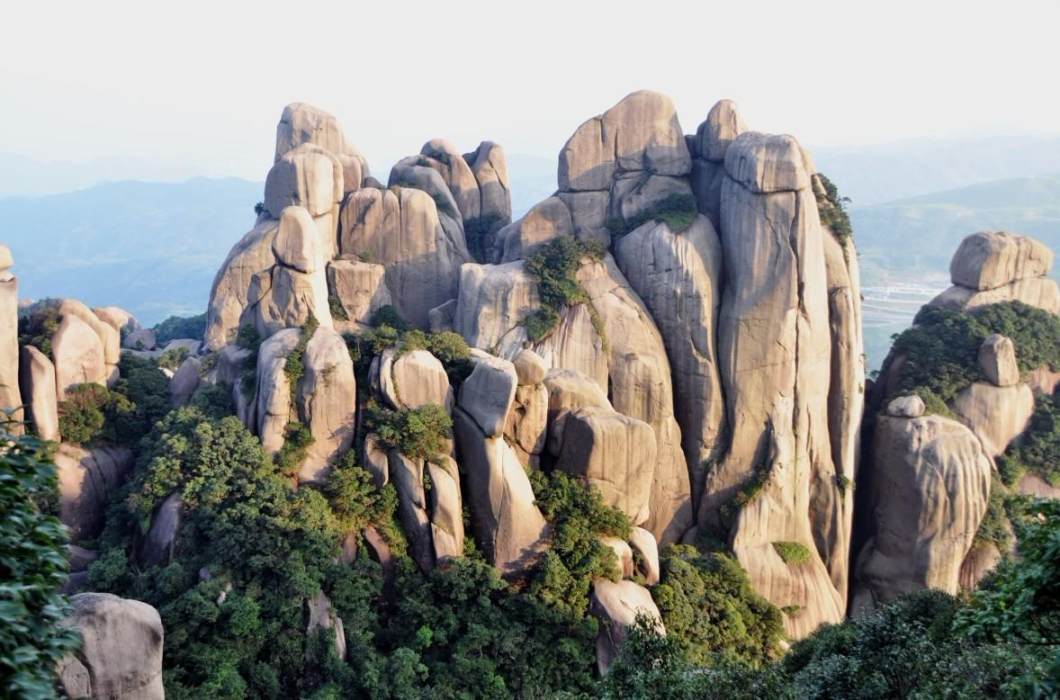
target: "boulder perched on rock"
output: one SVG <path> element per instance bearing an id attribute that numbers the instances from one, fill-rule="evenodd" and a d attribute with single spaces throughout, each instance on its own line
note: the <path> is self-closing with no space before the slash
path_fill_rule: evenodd
<path id="1" fill-rule="evenodd" d="M 562 442 L 556 464 L 557 469 L 582 478 L 599 490 L 606 504 L 617 508 L 627 515 L 634 525 L 640 525 L 649 519 L 651 490 L 656 463 L 656 448 L 654 432 L 647 423 L 603 408 L 585 407 L 568 412 L 564 422 Z"/>
<path id="2" fill-rule="evenodd" d="M 957 593 L 961 566 L 970 550 L 989 500 L 992 465 L 978 438 L 966 426 L 942 416 L 930 415 L 912 418 L 879 416 L 874 433 L 871 470 L 872 535 L 857 556 L 853 611 L 865 612 L 906 593 L 928 588 Z"/>
<path id="3" fill-rule="evenodd" d="M 591 613 L 599 619 L 600 625 L 596 645 L 596 652 L 598 671 L 602 674 L 607 672 L 638 615 L 644 615 L 656 623 L 656 629 L 665 634 L 660 612 L 647 589 L 631 581 L 625 580 L 616 583 L 605 579 L 594 580 L 590 608 Z"/>
<path id="4" fill-rule="evenodd" d="M 924 402 L 919 396 L 915 395 L 904 396 L 898 397 L 890 401 L 887 407 L 887 415 L 895 417 L 915 418 L 924 415 L 926 408 Z"/>
<path id="5" fill-rule="evenodd" d="M 148 604 L 103 593 L 80 593 L 71 598 L 72 614 L 64 623 L 78 631 L 83 641 L 79 649 L 66 657 L 59 663 L 58 678 L 64 692 L 69 698 L 94 698 L 118 700 L 162 700 L 164 696 L 162 676 L 163 628 L 158 611 Z"/>
<path id="6" fill-rule="evenodd" d="M 997 288 L 1018 280 L 1045 276 L 1051 268 L 1053 255 L 1047 246 L 1032 238 L 1001 232 L 981 232 L 966 237 L 959 246 L 951 262 L 950 273 L 953 284 L 980 291 Z"/>
<path id="7" fill-rule="evenodd" d="M 1060 292 L 1055 281 L 1047 277 L 1054 257 L 1048 247 L 1033 238 L 1002 232 L 981 232 L 965 237 L 952 259 L 950 269 L 953 286 L 934 299 L 931 304 L 950 308 L 969 309 L 1007 301 L 1018 301 L 1055 313 L 1060 313 Z"/>
<path id="8" fill-rule="evenodd" d="M 378 363 L 378 384 L 380 392 L 393 409 L 413 409 L 432 404 L 444 407 L 447 411 L 451 410 L 453 403 L 453 392 L 443 364 L 427 350 L 416 350 L 400 353 L 396 350 L 391 349 L 384 352 Z"/>
<path id="9" fill-rule="evenodd" d="M 987 380 L 999 387 L 1011 386 L 1019 382 L 1020 374 L 1015 352 L 1015 347 L 1011 339 L 999 334 L 993 334 L 985 339 L 978 350 L 978 362 L 980 369 Z"/>

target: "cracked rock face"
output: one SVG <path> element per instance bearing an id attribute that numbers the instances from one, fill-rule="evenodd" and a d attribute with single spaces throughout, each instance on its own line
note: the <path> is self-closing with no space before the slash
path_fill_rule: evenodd
<path id="1" fill-rule="evenodd" d="M 525 571 L 547 547 L 548 527 L 536 505 L 526 469 L 558 467 L 596 484 L 642 528 L 635 543 L 650 576 L 658 577 L 657 549 L 704 529 L 730 544 L 757 590 L 777 605 L 801 607 L 785 624 L 793 638 L 843 617 L 854 498 L 844 490 L 856 477 L 864 383 L 857 251 L 821 224 L 816 201 L 827 194 L 806 153 L 794 138 L 750 132 L 731 101 L 718 102 L 694 135 L 686 137 L 669 98 L 640 90 L 578 126 L 559 154 L 557 191 L 512 223 L 508 173 L 502 147 L 486 140 L 466 155 L 445 139 L 433 139 L 392 167 L 386 187 L 364 174 L 354 187 L 355 156 L 333 117 L 304 104 L 287 107 L 277 130 L 276 159 L 259 223 L 234 247 L 214 283 L 205 343 L 213 351 L 232 343 L 240 326 L 251 323 L 267 338 L 258 363 L 258 393 L 244 411 L 270 449 L 279 449 L 282 426 L 301 409 L 274 399 L 289 393 L 278 364 L 311 312 L 327 333 L 362 331 L 377 310 L 389 304 L 413 328 L 456 331 L 473 348 L 472 367 L 456 397 L 441 362 L 425 350 L 387 351 L 372 360 L 370 391 L 395 409 L 438 403 L 453 414 L 459 479 L 436 462 L 410 465 L 366 438 L 362 460 L 379 484 L 401 481 L 403 516 L 422 567 L 460 550 L 455 496 L 468 502 L 475 537 L 489 559 L 508 576 Z M 525 322 L 542 304 L 538 280 L 526 271 L 525 259 L 537 246 L 565 235 L 603 250 L 579 261 L 573 280 L 582 301 L 557 309 L 555 326 L 531 339 Z M 796 542 L 810 551 L 809 563 L 789 568 L 775 552 L 775 541 Z"/>

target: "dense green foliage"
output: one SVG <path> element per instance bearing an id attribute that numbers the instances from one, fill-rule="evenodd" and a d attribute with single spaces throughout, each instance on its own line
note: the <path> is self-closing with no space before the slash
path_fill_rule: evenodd
<path id="1" fill-rule="evenodd" d="M 530 591 L 541 601 L 573 618 L 582 617 L 587 609 L 592 580 L 598 578 L 617 580 L 621 573 L 614 551 L 600 541 L 600 537 L 628 538 L 631 526 L 627 517 L 620 511 L 604 504 L 599 491 L 589 487 L 576 478 L 557 471 L 548 476 L 539 471 L 532 471 L 531 477 L 536 503 L 552 528 L 551 546 L 531 575 Z"/>
<path id="2" fill-rule="evenodd" d="M 1015 520 L 1019 543 L 1019 559 L 1004 561 L 965 602 L 934 590 L 912 594 L 891 603 L 873 613 L 837 624 L 824 626 L 808 638 L 796 643 L 781 660 L 756 668 L 745 659 L 694 657 L 688 650 L 681 627 L 672 620 L 661 584 L 656 593 L 667 626 L 667 637 L 661 637 L 646 623 L 632 631 L 602 688 L 604 698 L 851 698 L 883 700 L 893 698 L 984 698 L 1007 697 L 1052 698 L 1060 695 L 1060 502 L 1038 501 L 1027 504 Z M 712 624 L 691 625 L 692 631 L 712 631 Z M 726 605 L 733 595 L 718 598 Z"/>
<path id="3" fill-rule="evenodd" d="M 391 410 L 371 402 L 366 409 L 365 423 L 368 431 L 376 434 L 381 444 L 390 449 L 395 449 L 405 456 L 415 460 L 428 460 L 435 459 L 446 451 L 446 442 L 452 435 L 452 421 L 442 406 L 430 404 L 413 409 Z"/>
<path id="4" fill-rule="evenodd" d="M 608 229 L 615 238 L 628 234 L 649 221 L 653 220 L 665 223 L 673 234 L 685 231 L 693 222 L 698 214 L 697 205 L 693 195 L 675 193 L 668 196 L 650 208 L 628 219 L 614 218 L 608 220 Z"/>
<path id="5" fill-rule="evenodd" d="M 0 514 L 0 606 L 0 693 L 5 697 L 43 698 L 53 697 L 54 669 L 59 660 L 79 643 L 76 633 L 57 625 L 68 612 L 68 601 L 59 592 L 66 578 L 66 529 L 46 507 L 57 489 L 55 466 L 45 456 L 45 445 L 34 437 L 10 435 L 4 428 L 0 433 Z"/>
<path id="6" fill-rule="evenodd" d="M 280 449 L 274 456 L 273 460 L 280 471 L 287 476 L 292 476 L 296 475 L 310 448 L 315 440 L 309 428 L 303 423 L 296 421 L 291 421 L 284 428 L 284 442 Z"/>
<path id="7" fill-rule="evenodd" d="M 60 433 L 65 441 L 81 444 L 103 442 L 133 444 L 146 434 L 154 423 L 163 417 L 170 408 L 168 382 L 165 376 L 152 362 L 126 353 L 122 358 L 119 368 L 121 377 L 112 390 L 93 383 L 76 385 L 67 390 L 67 397 L 58 404 Z"/>
<path id="8" fill-rule="evenodd" d="M 603 337 L 601 324 L 586 291 L 578 281 L 576 275 L 584 258 L 601 259 L 605 252 L 599 244 L 585 242 L 570 236 L 560 236 L 540 245 L 527 256 L 524 264 L 526 272 L 535 278 L 541 307 L 531 312 L 523 320 L 529 338 L 536 342 L 546 337 L 558 325 L 560 313 L 567 307 L 583 303 L 588 305 L 598 333 Z"/>
<path id="9" fill-rule="evenodd" d="M 1035 401 L 1035 411 L 1025 432 L 1011 444 L 997 462 L 998 470 L 1004 483 L 1009 486 L 1015 484 L 1023 473 L 1030 472 L 1039 476 L 1054 486 L 1060 486 L 1060 397 L 1054 396 L 1036 396 Z"/>
<path id="10" fill-rule="evenodd" d="M 297 343 L 285 358 L 284 371 L 290 389 L 292 405 L 296 398 L 298 389 L 298 385 L 305 373 L 304 357 L 307 346 L 319 326 L 317 319 L 311 313 L 306 323 L 301 327 Z"/>
<path id="11" fill-rule="evenodd" d="M 159 346 L 163 346 L 175 339 L 202 339 L 205 333 L 206 323 L 206 312 L 198 315 L 189 317 L 170 316 L 152 328 Z"/>
<path id="12" fill-rule="evenodd" d="M 451 383 L 460 384 L 470 373 L 473 368 L 470 349 L 463 337 L 453 331 L 427 332 L 409 328 L 402 321 L 401 328 L 386 323 L 358 334 L 348 334 L 344 337 L 358 377 L 366 377 L 372 358 L 393 347 L 401 354 L 417 350 L 427 350 L 443 363 Z"/>
<path id="13" fill-rule="evenodd" d="M 969 311 L 961 311 L 929 305 L 919 311 L 912 327 L 895 338 L 890 358 L 904 357 L 891 392 L 892 396 L 911 393 L 948 403 L 962 390 L 974 382 L 984 380 L 978 366 L 978 350 L 984 339 L 995 332 L 1013 339 L 1020 371 L 1025 373 L 1042 365 L 1060 369 L 1060 319 L 1045 311 L 1017 302 L 990 305 Z"/>
<path id="14" fill-rule="evenodd" d="M 158 358 L 157 363 L 160 368 L 167 369 L 173 371 L 177 370 L 190 355 L 188 348 L 183 346 L 177 346 L 165 350 Z"/>
<path id="15" fill-rule="evenodd" d="M 683 658 L 697 665 L 715 665 L 720 662 L 736 661 L 757 666 L 777 657 L 783 632 L 781 612 L 753 591 L 746 574 L 732 557 L 724 554 L 700 554 L 693 547 L 681 545 L 666 547 L 661 556 L 662 577 L 653 594 L 662 614 L 668 635 L 672 637 Z"/>
<path id="16" fill-rule="evenodd" d="M 50 358 L 52 349 L 51 345 L 52 339 L 60 324 L 61 318 L 58 310 L 59 300 L 45 299 L 35 304 L 26 312 L 20 314 L 18 320 L 18 338 L 19 346 L 32 345 Z"/>
<path id="17" fill-rule="evenodd" d="M 772 542 L 773 548 L 785 563 L 792 566 L 802 564 L 808 562 L 811 556 L 810 550 L 804 545 L 798 542 L 782 541 Z"/>
<path id="18" fill-rule="evenodd" d="M 846 208 L 849 198 L 841 197 L 835 184 L 822 173 L 816 173 L 824 192 L 815 189 L 819 215 L 822 224 L 826 225 L 840 242 L 844 244 L 853 234 L 853 228 Z"/>

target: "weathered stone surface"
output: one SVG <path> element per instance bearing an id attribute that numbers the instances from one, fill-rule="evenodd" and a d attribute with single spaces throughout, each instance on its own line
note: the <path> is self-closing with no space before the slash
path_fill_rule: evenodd
<path id="1" fill-rule="evenodd" d="M 157 345 L 156 337 L 154 331 L 148 328 L 140 328 L 131 331 L 127 334 L 122 342 L 122 347 L 130 349 L 150 351 L 155 349 Z"/>
<path id="2" fill-rule="evenodd" d="M 272 245 L 279 228 L 277 221 L 267 219 L 260 222 L 233 247 L 216 275 L 212 286 L 207 314 L 207 325 L 204 341 L 209 350 L 217 350 L 235 341 L 239 326 L 244 322 L 244 313 L 249 306 L 256 304 L 269 289 L 259 282 L 276 263 Z"/>
<path id="3" fill-rule="evenodd" d="M 308 427 L 314 439 L 299 470 L 298 477 L 300 482 L 321 483 L 325 477 L 329 466 L 350 448 L 354 437 L 356 408 L 356 382 L 353 365 L 344 339 L 335 330 L 319 327 L 306 345 L 303 357 L 304 372 L 298 386 L 295 404 L 300 421 Z"/>
<path id="4" fill-rule="evenodd" d="M 280 156 L 269 171 L 265 182 L 264 207 L 275 218 L 279 218 L 283 210 L 290 205 L 304 207 L 312 217 L 323 216 L 334 212 L 343 195 L 344 185 L 343 165 L 332 152 L 310 143 L 303 143 Z"/>
<path id="5" fill-rule="evenodd" d="M 431 309 L 428 313 L 429 330 L 435 333 L 453 330 L 453 320 L 456 309 L 457 303 L 456 299 L 451 299 Z"/>
<path id="6" fill-rule="evenodd" d="M 447 219 L 462 232 L 462 216 L 459 204 L 439 168 L 437 162 L 422 155 L 405 157 L 394 165 L 389 176 L 388 187 L 392 188 L 399 187 L 420 190 L 425 193 L 435 202 L 439 219 Z"/>
<path id="7" fill-rule="evenodd" d="M 675 203 L 686 202 L 689 209 L 694 209 L 694 196 L 687 178 L 681 178 L 634 172 L 617 176 L 610 192 L 608 219 L 622 222 L 623 228 L 634 226 L 658 215 L 660 211 L 675 208 Z"/>
<path id="8" fill-rule="evenodd" d="M 961 392 L 953 401 L 952 408 L 961 421 L 971 429 L 980 440 L 988 456 L 996 457 L 1003 453 L 1011 441 L 1025 430 L 1034 411 L 1034 399 L 1032 390 L 1025 384 L 1001 387 L 986 383 L 976 382 Z"/>
<path id="9" fill-rule="evenodd" d="M 962 563 L 959 574 L 959 584 L 960 590 L 970 591 L 975 589 L 985 576 L 992 571 L 1004 557 L 996 545 L 991 542 L 975 543 Z"/>
<path id="10" fill-rule="evenodd" d="M 71 597 L 72 615 L 63 623 L 79 631 L 83 643 L 80 648 L 63 659 L 58 668 L 59 682 L 67 696 L 73 698 L 105 698 L 111 700 L 163 700 L 164 693 L 162 677 L 163 629 L 158 611 L 148 604 L 103 593 L 81 593 Z"/>
<path id="11" fill-rule="evenodd" d="M 460 274 L 459 294 L 453 320 L 454 330 L 462 335 L 470 346 L 485 349 L 494 349 L 501 356 L 515 356 L 528 340 L 522 321 L 525 315 L 539 306 L 536 281 L 525 270 L 522 261 L 498 265 L 482 265 L 471 263 L 462 266 Z"/>
<path id="12" fill-rule="evenodd" d="M 256 422 L 256 431 L 266 452 L 272 455 L 280 450 L 284 443 L 285 429 L 295 414 L 292 409 L 292 392 L 289 380 L 284 370 L 287 357 L 299 342 L 300 333 L 298 329 L 291 328 L 279 331 L 261 344 L 259 351 L 256 372 L 257 382 L 255 418 Z"/>
<path id="13" fill-rule="evenodd" d="M 1025 378 L 1025 382 L 1032 390 L 1036 394 L 1052 395 L 1060 384 L 1060 371 L 1053 371 L 1049 366 L 1042 366 L 1029 372 Z"/>
<path id="14" fill-rule="evenodd" d="M 83 383 L 96 383 L 104 385 L 108 378 L 103 346 L 99 337 L 88 324 L 76 315 L 68 314 L 63 316 L 58 329 L 52 338 L 52 354 L 55 367 L 57 396 L 61 400 L 66 397 L 66 393 L 72 386 Z"/>
<path id="15" fill-rule="evenodd" d="M 10 251 L 6 246 L 0 245 L 0 408 L 13 410 L 12 419 L 17 421 L 22 419 L 23 398 L 20 391 L 18 328 L 18 290 L 17 281 L 8 270 L 12 263 Z M 10 432 L 21 433 L 21 425 L 13 424 L 4 429 Z"/>
<path id="16" fill-rule="evenodd" d="M 310 214 L 303 206 L 290 206 L 283 209 L 279 216 L 279 227 L 278 232 L 272 243 L 274 255 L 279 263 L 303 273 L 311 273 L 316 271 L 323 261 L 324 256 L 318 231 Z"/>
<path id="17" fill-rule="evenodd" d="M 630 533 L 629 544 L 636 555 L 635 559 L 637 563 L 638 573 L 643 577 L 646 585 L 652 586 L 660 582 L 661 570 L 659 559 L 658 545 L 653 535 L 648 531 L 639 527 L 633 527 Z"/>
<path id="18" fill-rule="evenodd" d="M 497 232 L 511 221 L 512 214 L 510 186 L 505 155 L 501 145 L 489 141 L 482 141 L 475 152 L 464 156 L 469 165 L 477 183 L 480 200 L 478 219 L 470 219 L 465 216 L 465 230 L 469 251 L 477 261 L 486 261 L 492 257 L 493 240 Z"/>
<path id="19" fill-rule="evenodd" d="M 509 412 L 512 407 L 518 383 L 516 369 L 511 362 L 483 353 L 474 355 L 474 368 L 461 387 L 458 401 L 460 407 L 472 418 L 487 437 L 497 437 L 502 436 Z"/>
<path id="20" fill-rule="evenodd" d="M 707 462 L 718 457 L 723 446 L 721 438 L 725 431 L 725 409 L 717 363 L 715 341 L 720 292 L 722 252 L 718 238 L 708 219 L 700 215 L 688 230 L 679 235 L 673 234 L 665 223 L 647 223 L 621 239 L 616 247 L 616 260 L 632 286 L 645 302 L 660 330 L 673 371 L 676 415 L 680 424 L 685 456 L 691 469 L 694 499 L 698 502 L 703 490 Z"/>
<path id="21" fill-rule="evenodd" d="M 824 242 L 802 150 L 793 139 L 745 132 L 735 139 L 726 153 L 726 178 L 722 186 L 720 227 L 725 281 L 718 324 L 718 357 L 730 434 L 728 450 L 707 476 L 699 523 L 728 534 L 733 549 L 757 591 L 778 606 L 798 605 L 801 614 L 785 617 L 786 632 L 795 639 L 807 635 L 824 622 L 839 622 L 845 614 L 845 588 L 834 583 L 845 571 L 847 555 L 834 547 L 847 533 L 832 532 L 818 544 L 814 527 L 822 522 L 844 527 L 844 498 L 834 461 L 828 416 L 832 336 Z M 773 541 L 798 542 L 810 552 L 809 562 L 791 568 L 774 552 Z M 760 483 L 732 520 L 722 515 L 741 491 Z"/>
<path id="22" fill-rule="evenodd" d="M 395 305 L 406 320 L 420 328 L 428 328 L 429 310 L 456 296 L 461 264 L 470 260 L 462 229 L 443 226 L 434 200 L 426 192 L 416 189 L 400 187 L 387 190 L 364 189 L 350 195 L 344 203 L 340 219 L 340 250 L 345 255 L 356 256 L 363 261 L 384 265 L 386 269 L 385 280 Z M 429 168 L 424 169 L 438 177 L 437 173 Z"/>
<path id="23" fill-rule="evenodd" d="M 465 221 L 478 219 L 481 212 L 481 203 L 478 183 L 468 163 L 451 142 L 445 139 L 432 139 L 422 147 L 421 154 L 427 158 L 427 164 L 440 174 L 457 204 L 461 219 Z"/>
<path id="24" fill-rule="evenodd" d="M 74 299 L 64 299 L 59 303 L 58 312 L 62 317 L 75 316 L 88 325 L 99 338 L 103 351 L 105 382 L 107 386 L 111 386 L 118 380 L 118 370 L 117 366 L 120 359 L 121 345 L 119 332 L 110 325 L 101 320 L 83 303 Z"/>
<path id="25" fill-rule="evenodd" d="M 898 417 L 915 418 L 924 415 L 926 408 L 922 399 L 916 395 L 909 395 L 895 398 L 888 403 L 887 410 L 887 415 L 894 417 Z"/>
<path id="26" fill-rule="evenodd" d="M 380 444 L 378 437 L 375 433 L 368 433 L 364 439 L 362 454 L 362 465 L 373 475 L 373 481 L 377 488 L 381 488 L 389 482 L 388 456 L 384 446 Z"/>
<path id="27" fill-rule="evenodd" d="M 312 635 L 317 630 L 321 629 L 330 631 L 333 636 L 336 654 L 339 659 L 346 659 L 347 645 L 343 621 L 334 610 L 330 600 L 323 592 L 319 592 L 315 597 L 306 600 L 306 605 L 308 616 L 306 631 L 308 635 Z"/>
<path id="28" fill-rule="evenodd" d="M 1014 344 L 1010 338 L 999 334 L 993 334 L 986 338 L 980 346 L 978 353 L 978 363 L 980 369 L 989 382 L 1000 387 L 1011 386 L 1019 382 L 1020 376 L 1019 368 L 1017 363 Z"/>
<path id="29" fill-rule="evenodd" d="M 716 103 L 708 113 L 706 120 L 698 127 L 695 139 L 695 155 L 709 161 L 719 162 L 724 161 L 729 145 L 742 133 L 748 129 L 738 113 L 736 105 L 732 100 L 723 99 Z"/>
<path id="30" fill-rule="evenodd" d="M 580 477 L 599 490 L 606 504 L 617 508 L 627 515 L 635 526 L 645 523 L 650 515 L 650 498 L 656 462 L 656 449 L 654 432 L 647 423 L 605 409 L 585 407 L 568 412 L 564 422 L 562 443 L 555 468 Z"/>
<path id="31" fill-rule="evenodd" d="M 453 393 L 444 367 L 441 362 L 427 350 L 416 350 L 399 354 L 392 349 L 384 352 L 380 359 L 379 368 L 379 384 L 382 395 L 393 408 L 418 408 L 430 404 L 439 405 L 450 411 L 453 404 Z"/>
<path id="32" fill-rule="evenodd" d="M 861 431 L 866 395 L 866 359 L 862 329 L 860 275 L 857 252 L 850 237 L 841 242 L 826 226 L 822 225 L 828 302 L 830 346 L 830 375 L 827 404 L 829 437 L 835 476 L 819 472 L 811 483 L 811 501 L 824 505 L 811 510 L 811 522 L 818 551 L 822 553 L 835 588 L 844 594 L 849 588 L 849 561 L 854 518 L 853 486 L 859 469 L 861 451 Z M 816 187 L 823 188 L 818 175 L 812 175 Z"/>
<path id="33" fill-rule="evenodd" d="M 524 349 L 515 356 L 513 362 L 518 378 L 518 384 L 521 386 L 534 385 L 541 383 L 544 379 L 547 372 L 547 368 L 542 358 L 536 353 L 529 349 Z"/>
<path id="34" fill-rule="evenodd" d="M 471 512 L 475 537 L 489 561 L 506 575 L 519 574 L 533 565 L 546 547 L 549 527 L 535 504 L 532 487 L 525 471 L 511 447 L 501 438 L 486 438 L 472 418 L 458 408 L 454 412 L 454 431 L 468 489 L 466 496 Z"/>
<path id="35" fill-rule="evenodd" d="M 327 276 L 329 295 L 329 302 L 333 300 L 341 307 L 345 319 L 334 318 L 337 324 L 342 320 L 355 324 L 367 324 L 377 310 L 393 303 L 391 295 L 385 281 L 385 266 L 353 260 L 340 259 L 330 262 L 327 266 Z"/>
<path id="36" fill-rule="evenodd" d="M 36 348 L 30 345 L 22 347 L 19 369 L 21 395 L 28 411 L 28 419 L 32 421 L 37 436 L 44 440 L 57 441 L 61 440 L 59 432 L 55 368 L 52 362 Z"/>
<path id="37" fill-rule="evenodd" d="M 953 284 L 975 290 L 995 289 L 1019 280 L 1046 276 L 1051 268 L 1053 255 L 1047 246 L 1032 238 L 1003 232 L 980 232 L 966 237 L 961 243 L 951 261 L 950 272 Z"/>
<path id="38" fill-rule="evenodd" d="M 932 305 L 963 310 L 970 310 L 993 304 L 1016 301 L 1045 310 L 1054 314 L 1060 314 L 1060 291 L 1055 280 L 1048 278 L 1029 278 L 1016 281 L 994 289 L 979 291 L 960 286 L 953 286 L 941 293 L 929 303 Z"/>
<path id="39" fill-rule="evenodd" d="M 256 425 L 254 413 L 256 409 L 253 393 L 253 386 L 244 387 L 244 365 L 252 355 L 251 351 L 233 344 L 223 347 L 217 354 L 215 381 L 219 384 L 231 386 L 233 400 L 237 416 L 244 425 L 251 427 Z"/>
<path id="40" fill-rule="evenodd" d="M 563 440 L 563 428 L 569 411 L 583 407 L 595 407 L 614 410 L 607 396 L 598 384 L 590 378 L 577 370 L 569 369 L 551 369 L 546 375 L 544 382 L 549 394 L 547 415 L 548 425 L 548 450 L 554 457 L 559 455 Z"/>
<path id="41" fill-rule="evenodd" d="M 277 127 L 275 161 L 279 161 L 285 154 L 303 144 L 314 144 L 336 155 L 347 151 L 347 146 L 343 132 L 336 118 L 325 111 L 306 103 L 291 103 L 285 107 Z"/>
<path id="42" fill-rule="evenodd" d="M 507 417 L 504 433 L 510 444 L 518 448 L 520 457 L 524 464 L 530 464 L 531 458 L 543 453 L 546 445 L 549 392 L 544 384 L 520 385 L 515 392 L 515 398 Z"/>
<path id="43" fill-rule="evenodd" d="M 413 459 L 391 449 L 388 454 L 389 476 L 397 491 L 399 499 L 398 512 L 404 532 L 409 541 L 409 554 L 423 572 L 429 572 L 433 567 L 435 562 L 431 524 L 424 485 L 424 463 Z"/>
<path id="44" fill-rule="evenodd" d="M 606 673 L 628 633 L 629 628 L 635 623 L 638 614 L 646 615 L 655 622 L 657 630 L 665 634 L 660 612 L 647 589 L 631 581 L 625 580 L 615 583 L 602 578 L 593 582 L 593 589 L 589 611 L 601 621 L 596 644 L 597 667 L 601 674 Z"/>
<path id="45" fill-rule="evenodd" d="M 560 190 L 594 190 L 607 189 L 616 170 L 643 170 L 664 175 L 686 175 L 691 167 L 689 152 L 672 102 L 661 94 L 648 91 L 639 91 L 630 94 L 602 115 L 586 121 L 575 131 L 560 153 L 558 180 Z"/>
<path id="46" fill-rule="evenodd" d="M 196 357 L 188 357 L 180 366 L 170 381 L 169 386 L 171 402 L 176 406 L 183 406 L 188 402 L 200 383 L 201 361 Z"/>
<path id="47" fill-rule="evenodd" d="M 142 566 L 147 567 L 158 565 L 164 567 L 171 561 L 182 518 L 182 501 L 179 493 L 175 492 L 166 497 L 153 515 L 148 533 L 140 545 L 140 561 Z"/>
<path id="48" fill-rule="evenodd" d="M 253 284 L 259 286 L 262 292 L 253 294 L 260 299 L 254 307 L 254 321 L 258 331 L 265 338 L 282 329 L 301 327 L 314 317 L 321 327 L 331 328 L 333 324 L 328 298 L 328 290 L 323 256 L 319 255 L 311 273 L 305 273 L 283 264 L 277 264 L 269 271 L 257 276 Z"/>
<path id="49" fill-rule="evenodd" d="M 57 468 L 60 520 L 69 528 L 71 540 L 75 542 L 98 535 L 103 523 L 104 515 L 110 496 L 120 488 L 132 463 L 132 453 L 125 447 L 102 447 L 89 450 L 70 444 L 61 444 L 53 459 Z"/>
<path id="50" fill-rule="evenodd" d="M 130 333 L 133 331 L 141 329 L 141 325 L 131 312 L 116 306 L 107 306 L 103 307 L 93 307 L 92 311 L 100 320 L 110 325 L 121 333 Z"/>
<path id="51" fill-rule="evenodd" d="M 606 249 L 610 247 L 611 233 L 608 227 L 609 222 L 611 190 L 597 191 L 560 192 L 556 195 L 567 207 L 570 213 L 574 236 L 584 242 L 597 244 Z"/>
<path id="52" fill-rule="evenodd" d="M 871 470 L 872 534 L 857 558 L 854 611 L 868 611 L 903 594 L 928 588 L 957 593 L 961 565 L 970 549 L 989 500 L 992 464 L 975 435 L 962 424 L 934 414 L 911 419 L 883 416 L 878 419 L 874 434 Z"/>
<path id="53" fill-rule="evenodd" d="M 432 542 L 436 561 L 441 562 L 447 559 L 461 557 L 464 553 L 464 529 L 459 470 L 455 460 L 445 455 L 436 462 L 428 462 L 425 467 L 430 478 L 431 488 L 428 497 Z"/>
<path id="54" fill-rule="evenodd" d="M 523 217 L 498 231 L 497 236 L 497 244 L 501 249 L 499 262 L 509 262 L 525 258 L 537 246 L 563 235 L 573 235 L 574 229 L 570 211 L 562 199 L 557 196 L 552 196 L 536 204 Z"/>
<path id="55" fill-rule="evenodd" d="M 803 150 L 792 136 L 764 134 L 756 132 L 743 132 L 729 144 L 725 157 L 725 168 L 728 176 L 752 192 L 757 194 L 804 190 L 810 186 L 809 173 L 805 165 Z"/>

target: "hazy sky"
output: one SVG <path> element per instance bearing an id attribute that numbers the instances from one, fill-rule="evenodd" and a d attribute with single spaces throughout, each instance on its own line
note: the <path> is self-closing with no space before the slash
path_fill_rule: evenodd
<path id="1" fill-rule="evenodd" d="M 812 1 L 764 2 L 550 2 L 420 2 L 385 0 L 335 2 L 110 2 L 5 2 L 0 50 L 0 150 L 51 160 L 137 158 L 186 164 L 207 174 L 262 178 L 271 162 L 275 124 L 285 103 L 306 100 L 338 115 L 349 139 L 365 152 L 376 173 L 384 175 L 392 159 L 416 151 L 430 137 L 445 136 L 467 151 L 484 138 L 500 141 L 509 153 L 529 153 L 552 159 L 575 126 L 637 88 L 656 89 L 675 98 L 685 131 L 692 132 L 717 98 L 734 98 L 753 129 L 791 132 L 807 144 L 824 145 L 882 142 L 907 138 L 990 132 L 1060 132 L 1060 2 Z"/>

